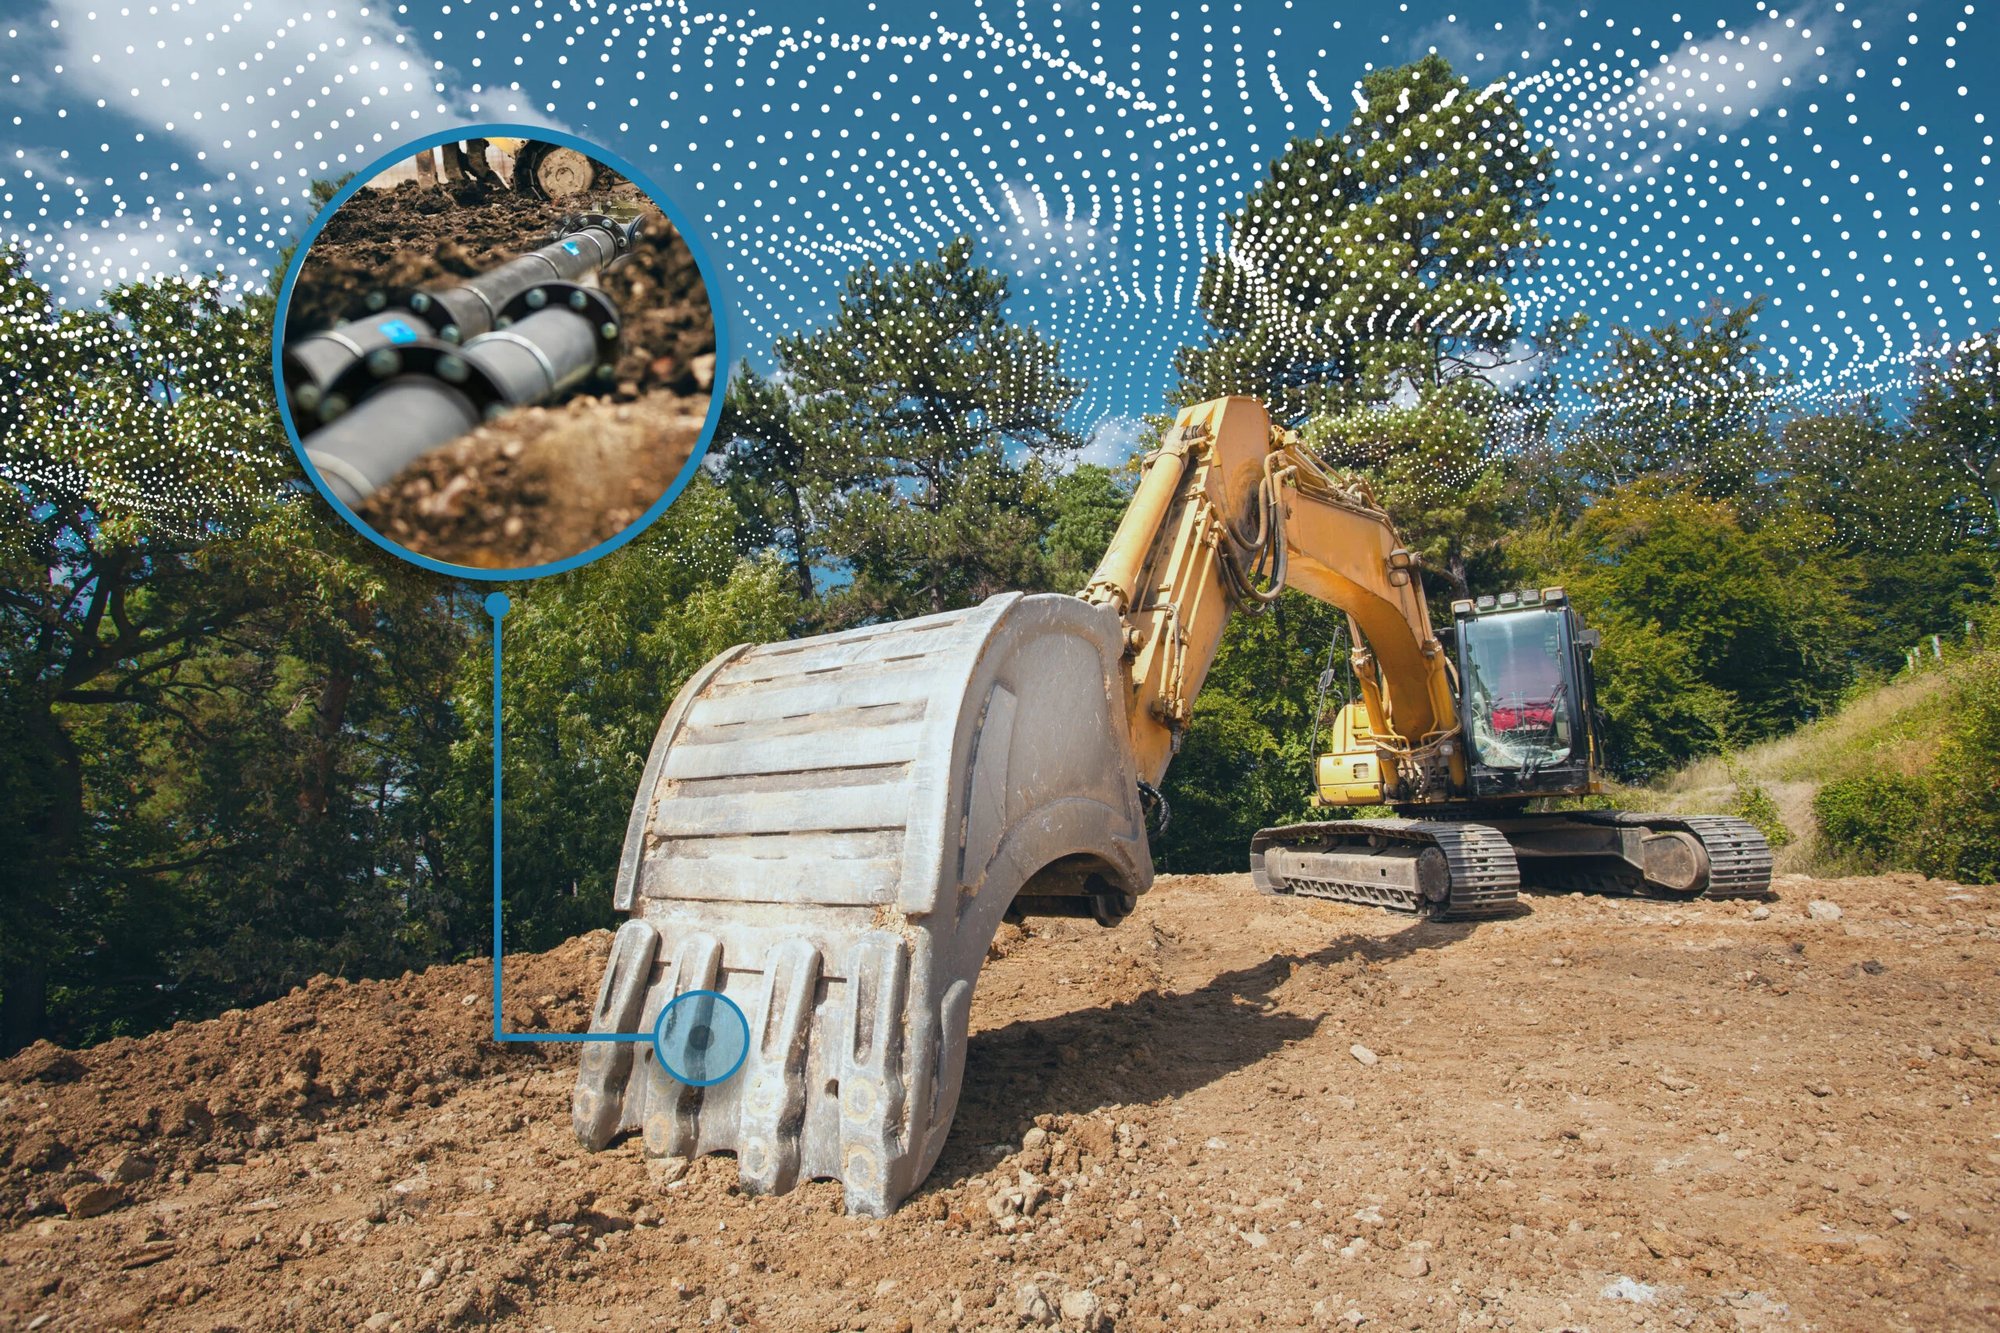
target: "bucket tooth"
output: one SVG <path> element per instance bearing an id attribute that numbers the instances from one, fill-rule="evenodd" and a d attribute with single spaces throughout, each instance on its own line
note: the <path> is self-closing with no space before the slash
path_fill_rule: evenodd
<path id="1" fill-rule="evenodd" d="M 659 947 L 659 934 L 645 921 L 634 917 L 623 924 L 614 937 L 611 954 L 593 1011 L 589 1031 L 596 1033 L 634 1032 L 650 984 L 652 964 Z M 605 1146 L 617 1130 L 626 1082 L 634 1060 L 634 1043 L 627 1041 L 585 1042 L 572 1108 L 573 1125 L 581 1142 L 594 1149 Z"/>
<path id="2" fill-rule="evenodd" d="M 961 978 L 948 988 L 940 1008 L 940 1023 L 943 1036 L 938 1045 L 937 1099 L 932 1114 L 932 1128 L 924 1148 L 925 1163 L 934 1162 L 941 1151 L 956 1109 L 964 1072 L 973 984 Z"/>
<path id="3" fill-rule="evenodd" d="M 877 930 L 864 937 L 854 954 L 854 996 L 839 1088 L 842 1175 L 849 1211 L 878 1214 L 894 1208 L 886 1199 L 891 1183 L 884 1175 L 902 1147 L 906 1100 L 903 1065 L 909 958 L 901 938 Z M 907 1041 L 921 1051 L 925 1042 L 923 1014 L 910 1014 Z"/>
<path id="4" fill-rule="evenodd" d="M 645 1079 L 641 1097 L 645 1152 L 654 1157 L 693 1156 L 697 1137 L 696 1113 L 703 1089 L 686 1084 L 667 1071 L 649 1045 L 640 1060 Z M 680 996 L 698 990 L 715 990 L 722 948 L 713 936 L 698 931 L 680 939 L 668 974 L 654 990 L 645 1012 L 645 1030 L 650 1032 L 664 1007 Z"/>
<path id="5" fill-rule="evenodd" d="M 657 954 L 672 961 L 646 995 L 639 1017 L 650 1024 L 676 993 L 713 988 L 737 1003 L 752 1029 L 739 1073 L 703 1089 L 680 1084 L 645 1045 L 626 1064 L 621 1097 L 613 1065 L 588 1062 L 578 1081 L 619 1114 L 610 1129 L 578 1115 L 579 1138 L 595 1149 L 622 1131 L 641 1130 L 648 1154 L 736 1153 L 745 1190 L 780 1193 L 807 1179 L 840 1179 L 850 1212 L 883 1216 L 915 1189 L 939 1156 L 959 1100 L 972 995 L 994 931 L 1017 896 L 1139 895 L 1151 884 L 1151 868 L 1125 716 L 1120 624 L 1115 612 L 1066 596 L 1005 594 L 968 610 L 792 642 L 730 649 L 689 679 L 662 722 L 629 826 L 613 903 L 658 934 Z"/>
<path id="6" fill-rule="evenodd" d="M 745 1187 L 756 1193 L 783 1193 L 796 1183 L 799 1167 L 799 1132 L 806 1102 L 804 1063 L 813 998 L 821 975 L 818 948 L 805 939 L 791 939 L 774 951 L 763 989 L 764 1004 L 752 1030 L 760 1059 L 744 1090 L 739 1172 Z"/>

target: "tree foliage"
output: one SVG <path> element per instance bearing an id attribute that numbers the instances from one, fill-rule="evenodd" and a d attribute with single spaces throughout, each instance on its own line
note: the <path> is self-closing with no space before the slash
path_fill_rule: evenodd
<path id="1" fill-rule="evenodd" d="M 15 888 L 0 907 L 0 1002 L 8 1048 L 49 1030 L 86 1034 L 128 1030 L 262 996 L 324 970 L 359 970 L 413 957 L 408 912 L 422 913 L 437 869 L 425 859 L 425 795 L 439 770 L 435 705 L 459 635 L 437 587 L 400 578 L 391 561 L 282 493 L 292 463 L 277 429 L 268 380 L 270 301 L 224 302 L 209 282 L 173 280 L 114 289 L 98 310 L 60 310 L 13 265 L 6 269 L 11 318 L 0 322 L 7 488 L 0 604 L 5 785 L 20 796 L 8 834 Z"/>
<path id="2" fill-rule="evenodd" d="M 1737 306 L 1715 305 L 1690 322 L 1640 330 L 1616 328 L 1603 373 L 1586 387 L 1595 407 L 1581 431 L 1566 445 L 1570 465 L 1584 474 L 1593 489 L 1617 488 L 1644 478 L 1667 478 L 1707 496 L 1751 503 L 1776 462 L 1770 397 L 1777 381 L 1760 366 L 1754 325 L 1763 303 L 1760 296 Z"/>
<path id="3" fill-rule="evenodd" d="M 519 589 L 503 622 L 504 915 L 512 944 L 544 948 L 579 931 L 611 924 L 611 891 L 634 797 L 659 721 L 683 683 L 708 660 L 734 644 L 787 638 L 800 610 L 787 566 L 777 556 L 739 557 L 734 553 L 735 510 L 713 481 L 690 484 L 655 529 L 587 567 Z M 463 724 L 451 756 L 460 835 L 475 879 L 490 884 L 491 659 L 481 650 L 462 658 L 453 700 Z"/>
<path id="4" fill-rule="evenodd" d="M 732 492 L 785 552 L 801 592 L 818 579 L 832 590 L 823 618 L 837 624 L 896 618 L 965 606 L 1010 588 L 1040 586 L 1038 552 L 1056 466 L 1082 443 L 1065 419 L 1082 386 L 1063 372 L 1055 342 L 1006 320 L 1007 280 L 973 261 L 971 242 L 961 238 L 908 265 L 865 264 L 849 276 L 835 316 L 827 325 L 778 341 L 772 378 L 745 371 L 730 392 L 719 437 Z"/>
<path id="5" fill-rule="evenodd" d="M 1489 455 L 1489 433 L 1500 395 L 1481 381 L 1465 379 L 1441 386 L 1407 405 L 1368 406 L 1312 419 L 1303 432 L 1306 442 L 1333 465 L 1367 474 L 1410 549 L 1420 554 L 1427 568 L 1443 576 L 1431 591 L 1449 598 L 1470 596 L 1475 578 L 1490 578 L 1501 570 L 1501 545 L 1518 505 L 1505 464 Z"/>
<path id="6" fill-rule="evenodd" d="M 1581 519 L 1544 551 L 1539 582 L 1563 584 L 1588 622 L 1602 629 L 1600 700 L 1612 724 L 1614 749 L 1627 771 L 1643 773 L 1773 734 L 1813 717 L 1835 704 L 1851 673 L 1850 650 L 1858 628 L 1849 600 L 1851 574 L 1841 563 L 1823 559 L 1824 520 L 1791 510 L 1750 530 L 1732 503 L 1690 495 L 1665 478 L 1648 478 L 1600 495 Z"/>
<path id="7" fill-rule="evenodd" d="M 1203 343 L 1179 354 L 1177 402 L 1188 404 L 1235 392 L 1261 397 L 1287 422 L 1387 398 L 1403 380 L 1425 389 L 1458 377 L 1482 375 L 1521 335 L 1504 280 L 1545 240 L 1538 216 L 1548 197 L 1549 150 L 1535 148 L 1512 94 L 1498 88 L 1476 89 L 1434 54 L 1408 66 L 1371 72 L 1359 85 L 1364 102 L 1338 134 L 1294 141 L 1230 221 L 1230 242 L 1204 265 L 1197 301 L 1212 330 Z"/>
<path id="8" fill-rule="evenodd" d="M 1984 539 L 1988 547 L 2000 547 L 2000 330 L 1957 343 L 1922 365 L 1918 392 L 1909 414 L 1910 435 L 1921 452 L 1923 465 L 1944 476 L 1949 505 L 1962 516 L 1967 532 Z"/>

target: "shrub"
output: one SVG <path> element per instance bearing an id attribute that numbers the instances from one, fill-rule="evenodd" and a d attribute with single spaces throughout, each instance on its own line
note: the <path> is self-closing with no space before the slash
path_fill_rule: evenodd
<path id="1" fill-rule="evenodd" d="M 1732 758 L 1726 766 L 1736 791 L 1731 813 L 1755 826 L 1773 850 L 1786 846 L 1794 839 L 1775 802 L 1765 788 L 1747 775 Z"/>
<path id="2" fill-rule="evenodd" d="M 1821 786 L 1812 803 L 1823 849 L 1836 859 L 1852 860 L 1859 868 L 1874 870 L 1911 867 L 1932 801 L 1924 781 L 1894 773 L 1878 773 L 1839 779 Z"/>
<path id="3" fill-rule="evenodd" d="M 1938 753 L 1930 780 L 1931 824 L 1919 850 L 1917 866 L 1929 874 L 1977 883 L 2000 882 L 2000 675 L 1988 662 L 1971 674 L 1954 699 L 1954 718 Z"/>

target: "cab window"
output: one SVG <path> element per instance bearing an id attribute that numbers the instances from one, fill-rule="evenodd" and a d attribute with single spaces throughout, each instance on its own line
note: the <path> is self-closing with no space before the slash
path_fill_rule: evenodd
<path id="1" fill-rule="evenodd" d="M 1564 622 L 1560 609 L 1532 609 L 1460 622 L 1467 705 L 1475 756 L 1487 766 L 1530 771 L 1567 760 L 1571 747 L 1570 711 L 1564 659 Z"/>

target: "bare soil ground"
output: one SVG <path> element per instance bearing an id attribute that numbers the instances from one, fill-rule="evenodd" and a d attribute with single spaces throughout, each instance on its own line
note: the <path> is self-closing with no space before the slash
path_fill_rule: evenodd
<path id="1" fill-rule="evenodd" d="M 1072 921 L 1005 930 L 979 989 L 964 1098 L 946 1155 L 920 1193 L 887 1221 L 848 1218 L 828 1182 L 773 1199 L 739 1195 L 729 1159 L 647 1165 L 635 1141 L 586 1155 L 567 1129 L 573 1050 L 491 1044 L 486 969 L 476 962 L 364 985 L 320 980 L 263 1008 L 71 1054 L 39 1046 L 0 1067 L 0 1322 L 23 1328 L 715 1329 L 1300 1328 L 1963 1328 L 2000 1325 L 2000 892 L 1903 877 L 1783 881 L 1767 906 L 1538 897 L 1520 918 L 1473 927 L 1422 925 L 1370 910 L 1253 895 L 1245 876 L 1165 878 L 1118 930 Z M 508 1019 L 519 1028 L 576 1029 L 609 941 L 602 932 L 508 964 Z"/>
<path id="2" fill-rule="evenodd" d="M 302 336 L 355 314 L 367 293 L 471 276 L 547 243 L 566 213 L 638 208 L 646 221 L 631 255 L 600 281 L 624 317 L 624 340 L 611 393 L 577 395 L 553 406 L 521 408 L 419 461 L 364 505 L 360 516 L 394 542 L 443 561 L 480 568 L 521 568 L 573 555 L 615 535 L 635 521 L 680 474 L 698 440 L 716 373 L 713 311 L 691 251 L 660 211 L 630 183 L 618 179 L 606 190 L 558 204 L 469 183 L 442 189 L 409 182 L 391 189 L 360 191 L 344 204 L 315 240 L 303 264 L 287 317 L 287 338 Z"/>

